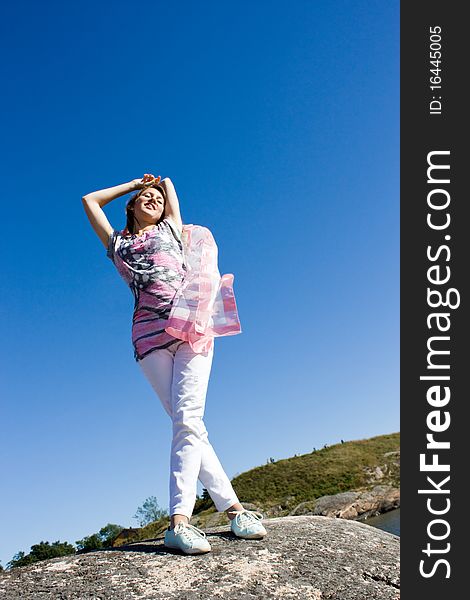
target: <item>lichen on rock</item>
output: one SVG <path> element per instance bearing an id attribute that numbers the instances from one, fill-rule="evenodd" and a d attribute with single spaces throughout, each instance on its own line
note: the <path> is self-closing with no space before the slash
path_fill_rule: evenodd
<path id="1" fill-rule="evenodd" d="M 240 598 L 321 600 L 328 597 L 346 600 L 399 600 L 399 537 L 358 522 L 318 516 L 291 516 L 264 520 L 268 534 L 263 540 L 243 540 L 234 536 L 227 525 L 207 529 L 206 534 L 213 551 L 203 555 L 190 556 L 164 547 L 162 536 L 116 548 L 52 559 L 0 573 L 0 596 L 3 600 L 30 599 L 125 600 L 137 599 L 162 600 L 194 600 L 204 598 L 235 600 Z"/>

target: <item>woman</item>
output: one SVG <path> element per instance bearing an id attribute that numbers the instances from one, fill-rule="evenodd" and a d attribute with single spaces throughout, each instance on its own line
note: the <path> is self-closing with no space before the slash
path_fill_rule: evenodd
<path id="1" fill-rule="evenodd" d="M 198 478 L 209 493 L 218 511 L 225 511 L 231 522 L 231 530 L 236 536 L 248 539 L 261 539 L 267 532 L 261 523 L 262 515 L 243 508 L 208 439 L 208 434 L 203 421 L 206 395 L 214 351 L 213 337 L 201 346 L 181 333 L 181 339 L 167 332 L 165 328 L 169 321 L 175 299 L 182 290 L 189 264 L 185 256 L 184 232 L 177 195 L 171 180 L 145 174 L 143 178 L 85 195 L 82 199 L 85 211 L 94 230 L 107 250 L 107 254 L 134 294 L 134 309 L 132 329 L 132 340 L 135 358 L 172 421 L 173 431 L 170 465 L 170 525 L 165 533 L 165 545 L 192 554 L 208 552 L 211 548 L 204 532 L 189 524 L 195 502 Z M 114 230 L 102 209 L 110 201 L 133 191 L 138 192 L 131 197 L 126 206 L 127 224 L 123 231 Z"/>

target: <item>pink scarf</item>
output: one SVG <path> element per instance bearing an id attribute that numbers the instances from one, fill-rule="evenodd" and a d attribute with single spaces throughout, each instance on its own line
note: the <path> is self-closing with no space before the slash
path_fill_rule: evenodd
<path id="1" fill-rule="evenodd" d="M 208 228 L 191 224 L 183 226 L 182 238 L 186 270 L 184 279 L 174 298 L 172 307 L 165 330 L 176 338 L 188 341 L 195 353 L 206 352 L 212 348 L 214 337 L 239 334 L 241 330 L 233 287 L 234 274 L 220 275 L 217 262 L 218 250 L 214 237 Z"/>

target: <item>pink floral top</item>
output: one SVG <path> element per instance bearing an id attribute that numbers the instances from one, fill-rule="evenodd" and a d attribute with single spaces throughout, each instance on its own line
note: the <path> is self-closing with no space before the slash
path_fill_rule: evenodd
<path id="1" fill-rule="evenodd" d="M 114 263 L 118 271 L 133 293 L 134 297 L 134 309 L 132 323 L 132 342 L 134 349 L 134 358 L 138 361 L 154 350 L 160 348 L 167 348 L 178 340 L 165 330 L 173 299 L 183 280 L 185 271 L 182 243 L 177 230 L 168 219 L 164 219 L 156 226 L 140 235 L 128 234 L 114 230 L 109 239 L 107 255 Z"/>

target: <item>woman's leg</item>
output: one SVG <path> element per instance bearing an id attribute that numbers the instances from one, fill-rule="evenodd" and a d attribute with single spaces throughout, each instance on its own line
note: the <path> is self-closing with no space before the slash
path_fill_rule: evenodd
<path id="1" fill-rule="evenodd" d="M 189 436 L 189 447 L 181 452 L 178 459 L 174 452 L 173 443 L 170 462 L 175 461 L 171 464 L 170 483 L 170 503 L 171 524 L 173 528 L 179 520 L 188 522 L 194 507 L 198 478 L 209 493 L 219 511 L 226 511 L 229 518 L 233 518 L 228 509 L 238 510 L 242 508 L 230 482 L 222 467 L 208 438 L 207 430 L 202 420 L 213 354 L 213 348 L 209 353 L 202 355 L 195 354 L 186 342 L 178 342 L 167 349 L 158 349 L 148 355 L 138 363 L 160 400 L 166 412 L 173 419 L 173 401 L 180 394 L 184 402 L 180 402 L 179 422 L 184 421 L 190 426 L 185 430 L 188 435 L 191 430 L 191 411 L 185 410 L 184 396 L 188 407 L 194 404 L 196 416 L 193 437 Z M 172 499 L 174 492 L 181 498 L 186 486 L 181 486 L 182 472 L 187 477 L 187 465 L 190 469 L 193 463 L 192 480 L 197 472 L 197 479 L 190 484 L 190 510 L 184 505 L 180 510 Z M 172 399 L 175 355 L 177 349 L 184 345 L 186 348 L 178 356 L 180 374 L 175 378 L 176 397 Z M 191 452 L 191 448 L 196 448 L 196 456 L 185 466 L 184 455 Z M 184 444 L 184 435 L 177 435 Z M 190 384 L 198 381 L 197 385 Z M 196 470 L 199 462 L 199 471 Z"/>
<path id="2" fill-rule="evenodd" d="M 171 395 L 173 377 L 174 355 L 176 348 L 183 341 L 180 341 L 167 348 L 163 349 L 157 349 L 138 362 L 146 378 L 147 378 L 160 400 L 164 409 L 171 418 L 173 413 Z M 181 515 L 172 515 L 170 524 L 172 529 L 179 521 L 189 522 L 188 517 Z"/>
<path id="3" fill-rule="evenodd" d="M 159 398 L 166 412 L 171 418 L 172 414 L 171 391 L 173 376 L 174 352 L 174 346 L 168 348 L 155 350 L 142 359 L 137 362 Z"/>
<path id="4" fill-rule="evenodd" d="M 218 511 L 224 511 L 233 506 L 239 504 L 236 494 L 208 438 L 208 433 L 203 420 L 206 396 L 212 363 L 214 346 L 208 352 L 196 354 L 186 342 L 176 348 L 173 370 L 172 401 L 173 440 L 172 444 L 170 486 L 170 514 L 182 514 L 190 518 L 195 504 L 198 478 L 211 496 Z"/>

